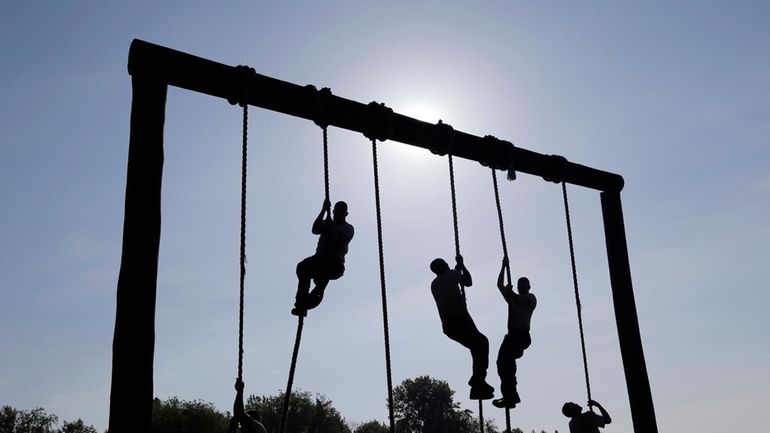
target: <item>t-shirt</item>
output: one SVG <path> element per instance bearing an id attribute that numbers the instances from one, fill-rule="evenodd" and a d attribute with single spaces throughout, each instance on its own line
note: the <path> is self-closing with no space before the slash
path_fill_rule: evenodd
<path id="1" fill-rule="evenodd" d="M 509 312 L 508 313 L 508 329 L 511 330 L 515 329 L 529 331 L 532 314 L 537 304 L 537 300 L 534 294 L 529 293 L 523 296 L 512 296 L 507 298 Z"/>
<path id="2" fill-rule="evenodd" d="M 332 256 L 338 259 L 344 263 L 345 256 L 348 251 L 348 245 L 354 235 L 354 230 L 353 226 L 346 222 L 336 222 L 332 221 L 324 223 L 324 229 L 319 238 L 316 251 L 316 254 L 323 254 Z"/>
<path id="3" fill-rule="evenodd" d="M 573 418 L 568 422 L 570 433 L 599 433 L 599 427 L 604 427 L 606 423 L 604 417 L 591 411 L 586 411 Z"/>
<path id="4" fill-rule="evenodd" d="M 458 317 L 462 316 L 469 315 L 466 305 L 460 290 L 461 273 L 456 270 L 450 269 L 434 279 L 431 285 L 431 292 L 435 300 L 442 323 L 443 324 L 447 323 Z"/>

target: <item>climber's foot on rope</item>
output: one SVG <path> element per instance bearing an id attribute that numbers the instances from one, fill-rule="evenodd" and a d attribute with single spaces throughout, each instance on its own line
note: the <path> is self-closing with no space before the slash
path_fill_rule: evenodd
<path id="1" fill-rule="evenodd" d="M 320 304 L 323 299 L 324 294 L 324 290 L 322 290 L 317 287 L 311 291 L 303 301 L 303 306 L 308 310 L 316 308 Z"/>
<path id="2" fill-rule="evenodd" d="M 292 308 L 291 313 L 293 315 L 300 317 L 306 317 L 307 315 L 307 309 L 297 306 L 296 306 Z"/>
<path id="3" fill-rule="evenodd" d="M 472 379 L 469 383 L 471 387 L 470 394 L 470 399 L 475 400 L 486 400 L 494 398 L 494 388 L 490 385 L 483 379 L 477 380 Z"/>
<path id="4" fill-rule="evenodd" d="M 307 315 L 307 311 L 315 308 L 320 304 L 323 299 L 324 295 L 324 290 L 320 289 L 316 287 L 309 293 L 300 299 L 295 302 L 295 307 L 291 310 L 291 314 L 298 316 L 304 317 Z"/>
<path id="5" fill-rule="evenodd" d="M 501 408 L 515 408 L 517 404 L 521 402 L 520 397 L 517 391 L 513 391 L 512 394 L 513 395 L 505 396 L 502 398 L 493 400 L 492 404 L 496 407 Z"/>

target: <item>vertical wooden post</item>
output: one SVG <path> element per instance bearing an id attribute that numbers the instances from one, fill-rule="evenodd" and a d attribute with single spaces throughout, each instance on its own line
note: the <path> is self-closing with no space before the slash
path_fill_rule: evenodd
<path id="1" fill-rule="evenodd" d="M 109 433 L 142 433 L 150 431 L 153 397 L 153 376 L 155 305 L 161 218 L 161 185 L 163 162 L 163 133 L 167 85 L 159 80 L 134 75 L 132 81 L 133 95 L 126 190 L 122 255 L 117 288 L 117 306 L 113 345 L 112 378 L 110 402 Z"/>
<path id="2" fill-rule="evenodd" d="M 633 424 L 635 433 L 658 433 L 653 402 L 642 345 L 632 285 L 620 194 L 619 192 L 602 192 L 601 197 L 607 251 L 615 315 Z"/>

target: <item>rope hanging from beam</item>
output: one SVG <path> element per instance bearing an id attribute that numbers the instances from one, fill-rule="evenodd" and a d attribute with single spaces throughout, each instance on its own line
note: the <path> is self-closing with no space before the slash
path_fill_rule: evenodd
<path id="1" fill-rule="evenodd" d="M 330 202 L 330 186 L 328 146 L 328 133 L 329 119 L 331 112 L 328 106 L 328 102 L 332 94 L 330 88 L 323 88 L 319 91 L 312 84 L 305 87 L 311 93 L 312 101 L 313 117 L 314 123 L 322 129 L 323 137 L 323 158 L 324 180 L 324 193 L 325 201 Z"/>
<path id="2" fill-rule="evenodd" d="M 304 325 L 304 316 L 300 314 L 298 317 L 298 322 L 288 379 L 282 407 L 281 417 L 279 427 L 279 433 L 285 433 L 291 395 L 301 341 L 302 333 Z M 323 120 L 324 116 L 322 113 L 324 108 L 323 106 L 316 106 L 316 119 L 315 123 L 322 128 L 323 148 L 324 193 L 325 202 L 330 202 L 330 186 L 328 145 L 328 124 Z M 312 86 L 307 86 L 317 95 L 320 93 Z M 322 90 L 330 93 L 329 89 Z"/>
<path id="3" fill-rule="evenodd" d="M 368 107 L 373 114 L 372 118 L 376 120 L 370 124 L 370 129 L 364 134 L 372 143 L 372 153 L 377 231 L 379 268 L 382 308 L 386 372 L 388 397 L 389 433 L 395 433 L 395 426 L 393 392 L 390 343 L 387 302 L 387 296 L 384 259 L 384 246 L 382 225 L 377 146 L 377 139 L 383 141 L 387 139 L 391 132 L 393 111 L 383 104 L 372 102 Z"/>
<path id="4" fill-rule="evenodd" d="M 566 182 L 562 181 L 561 184 L 562 188 L 569 245 L 572 273 L 575 296 L 578 321 L 580 334 L 581 346 L 583 361 L 585 380 L 587 395 L 587 401 L 591 401 L 591 391 L 585 340 L 582 317 L 582 307 L 580 299 L 576 265 L 573 239 Z"/>
<path id="5" fill-rule="evenodd" d="M 241 195 L 240 218 L 240 258 L 239 262 L 240 266 L 239 291 L 239 325 L 238 348 L 238 368 L 237 375 L 238 381 L 242 381 L 243 375 L 243 356 L 244 352 L 243 348 L 244 330 L 244 302 L 245 286 L 246 264 L 246 210 L 247 188 L 248 123 L 248 105 L 243 105 L 242 138 Z"/>
<path id="6" fill-rule="evenodd" d="M 434 145 L 434 153 L 442 154 L 446 153 L 448 158 L 449 178 L 451 198 L 452 214 L 454 241 L 456 260 L 460 260 L 461 254 L 459 234 L 458 217 L 456 195 L 453 156 L 453 144 L 455 133 L 451 125 L 445 124 L 440 119 L 436 126 L 439 136 Z M 460 282 L 460 291 L 464 301 L 466 298 L 465 287 Z"/>
<path id="7" fill-rule="evenodd" d="M 455 133 L 452 127 L 439 120 L 436 126 L 441 136 L 438 143 L 433 143 L 437 150 L 433 152 L 441 154 L 445 150 L 448 158 L 448 162 L 450 185 L 453 225 L 455 252 L 457 261 L 461 260 L 458 217 L 456 195 L 454 170 L 453 159 L 453 150 L 452 146 Z M 480 433 L 484 433 L 483 399 L 478 399 L 479 409 L 479 423 Z M 465 288 L 461 282 L 459 282 L 460 291 L 464 301 L 466 300 Z"/>
<path id="8" fill-rule="evenodd" d="M 246 216 L 247 194 L 248 142 L 248 102 L 251 92 L 251 85 L 256 74 L 255 70 L 246 66 L 239 66 L 235 68 L 236 74 L 237 92 L 229 96 L 228 102 L 233 105 L 240 105 L 242 109 L 242 143 L 241 176 L 240 217 L 240 231 L 239 266 L 240 270 L 239 281 L 239 307 L 237 380 L 242 382 L 243 374 L 243 357 L 244 351 L 243 347 L 244 331 L 244 306 L 246 263 Z"/>
<path id="9" fill-rule="evenodd" d="M 496 170 L 492 167 L 492 176 L 494 193 L 498 218 L 502 246 L 504 261 L 506 264 L 505 270 L 508 285 L 512 284 L 511 277 L 510 263 L 508 254 L 504 223 L 497 179 Z M 510 408 L 506 407 L 505 409 L 506 425 L 507 433 L 511 433 L 510 416 Z M 511 180 L 515 179 L 515 172 L 512 167 L 509 171 L 509 179 Z"/>
<path id="10" fill-rule="evenodd" d="M 492 167 L 492 176 L 494 193 L 498 218 L 503 255 L 504 260 L 509 258 L 508 254 L 504 223 L 497 179 L 496 170 Z M 506 272 L 507 284 L 511 284 L 511 279 L 510 262 L 506 260 Z"/>
<path id="11" fill-rule="evenodd" d="M 395 433 L 395 429 L 392 376 L 388 317 L 384 259 L 384 253 L 381 208 L 376 139 L 371 139 L 372 146 L 375 198 L 379 261 L 379 266 L 382 306 L 386 368 L 388 395 L 389 429 L 390 433 Z"/>
<path id="12" fill-rule="evenodd" d="M 238 92 L 227 99 L 232 105 L 239 104 L 242 108 L 242 143 L 240 205 L 239 262 L 239 305 L 237 370 L 236 389 L 239 393 L 243 391 L 244 322 L 245 287 L 246 265 L 246 225 L 247 191 L 248 155 L 248 105 L 253 77 L 256 73 L 253 69 L 246 66 L 240 66 L 236 68 L 237 74 Z M 229 433 L 235 433 L 238 422 L 234 414 L 229 423 Z"/>

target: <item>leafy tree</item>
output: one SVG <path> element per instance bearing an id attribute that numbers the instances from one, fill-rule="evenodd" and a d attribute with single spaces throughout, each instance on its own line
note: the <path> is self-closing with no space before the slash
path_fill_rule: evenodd
<path id="1" fill-rule="evenodd" d="M 16 421 L 19 412 L 10 406 L 3 406 L 0 409 L 0 432 L 4 433 L 9 432 L 15 431 Z"/>
<path id="2" fill-rule="evenodd" d="M 478 431 L 478 421 L 471 410 L 460 410 L 460 404 L 454 401 L 454 392 L 445 381 L 437 380 L 427 376 L 421 376 L 414 379 L 407 379 L 394 389 L 394 413 L 397 419 L 396 424 L 396 430 L 400 433 L 474 433 Z M 497 433 L 499 429 L 492 423 L 486 420 L 484 429 L 490 433 Z"/>
<path id="3" fill-rule="evenodd" d="M 292 392 L 286 426 L 286 433 L 352 433 L 339 411 L 332 406 L 332 402 L 322 395 L 312 396 L 310 392 L 300 391 Z M 247 410 L 255 410 L 260 413 L 262 422 L 268 432 L 278 432 L 283 407 L 284 393 L 273 396 L 249 396 L 245 405 Z"/>
<path id="4" fill-rule="evenodd" d="M 56 433 L 55 426 L 58 421 L 58 416 L 51 414 L 47 414 L 43 408 L 36 408 L 30 411 L 18 410 L 10 406 L 3 406 L 0 410 L 0 432 L 5 433 Z"/>
<path id="5" fill-rule="evenodd" d="M 497 426 L 498 425 L 494 424 L 491 420 L 485 418 L 484 429 L 485 433 L 500 433 L 500 431 Z"/>
<path id="6" fill-rule="evenodd" d="M 97 433 L 97 430 L 93 426 L 87 425 L 80 419 L 70 422 L 65 421 L 58 433 Z"/>
<path id="7" fill-rule="evenodd" d="M 376 420 L 372 420 L 362 424 L 357 427 L 352 433 L 389 433 L 389 427 L 382 423 Z"/>
<path id="8" fill-rule="evenodd" d="M 151 433 L 226 433 L 229 425 L 229 415 L 218 411 L 211 403 L 198 400 L 190 401 L 180 400 L 176 396 L 163 401 L 156 398 L 153 403 L 153 409 Z"/>

